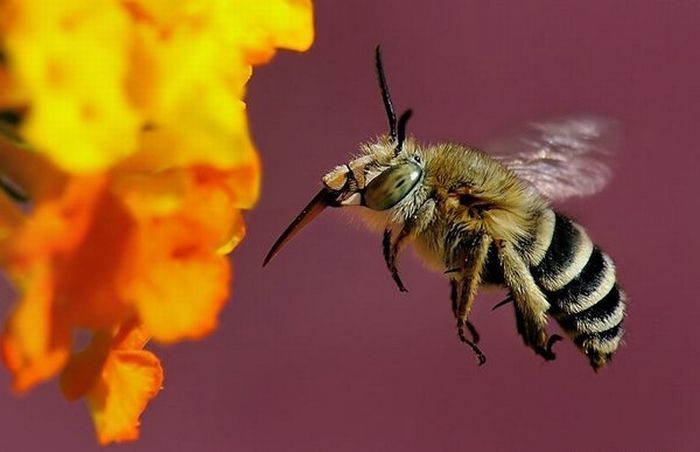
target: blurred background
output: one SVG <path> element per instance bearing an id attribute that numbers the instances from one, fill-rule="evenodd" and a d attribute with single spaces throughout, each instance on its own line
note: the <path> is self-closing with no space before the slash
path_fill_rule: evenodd
<path id="1" fill-rule="evenodd" d="M 264 163 L 264 184 L 259 206 L 247 215 L 248 236 L 234 254 L 234 295 L 221 318 L 220 328 L 206 340 L 157 350 L 167 373 L 163 390 L 142 416 L 142 437 L 137 443 L 111 447 L 126 451 L 234 451 L 539 450 L 700 450 L 700 348 L 694 328 L 700 312 L 696 289 L 700 243 L 697 233 L 700 96 L 700 3 L 614 0 L 500 2 L 437 0 L 423 2 L 355 0 L 351 2 L 316 1 L 316 41 L 309 54 L 280 53 L 271 64 L 255 70 L 248 96 L 251 126 Z M 408 252 L 399 265 L 410 293 L 399 293 L 384 266 L 379 238 L 338 212 L 326 212 L 263 271 L 261 262 L 270 245 L 317 190 L 320 177 L 332 166 L 347 161 L 360 142 L 386 131 L 386 122 L 375 79 L 372 51 L 378 42 L 383 46 L 386 69 L 397 109 L 414 108 L 408 131 L 427 142 L 449 140 L 480 145 L 520 122 L 579 112 L 592 112 L 620 119 L 626 139 L 615 161 L 616 178 L 600 196 L 566 203 L 560 208 L 586 226 L 593 239 L 616 259 L 619 278 L 630 298 L 626 340 L 612 364 L 596 375 L 570 341 L 557 344 L 558 360 L 546 363 L 523 346 L 510 308 L 490 312 L 502 293 L 481 294 L 472 315 L 489 361 L 481 368 L 456 336 L 445 278 L 428 272 Z M 0 451 L 98 450 L 88 412 L 81 403 L 66 403 L 52 382 L 19 399 L 10 394 L 8 373 L 0 371 Z"/>

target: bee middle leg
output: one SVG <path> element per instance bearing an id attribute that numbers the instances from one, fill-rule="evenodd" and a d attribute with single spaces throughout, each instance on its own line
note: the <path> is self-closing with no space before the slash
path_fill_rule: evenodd
<path id="1" fill-rule="evenodd" d="M 483 365 L 486 361 L 486 357 L 476 344 L 480 336 L 468 320 L 476 295 L 477 289 L 481 283 L 482 271 L 486 261 L 491 240 L 486 234 L 479 234 L 469 241 L 464 249 L 466 255 L 461 256 L 463 266 L 458 280 L 452 280 L 453 288 L 453 311 L 457 320 L 457 329 L 460 340 L 469 346 L 476 355 L 479 365 Z M 467 339 L 465 333 L 465 329 L 469 330 L 474 341 Z"/>
<path id="2" fill-rule="evenodd" d="M 451 303 L 453 315 L 458 319 L 458 285 L 456 281 L 450 280 Z M 471 339 L 474 344 L 478 344 L 480 340 L 480 335 L 475 327 L 471 321 L 467 320 L 465 325 L 470 334 L 472 339 Z"/>
<path id="3" fill-rule="evenodd" d="M 471 323 L 467 318 L 475 297 L 469 297 L 471 281 L 464 281 L 459 284 L 456 316 L 457 320 L 457 331 L 460 341 L 464 343 L 471 348 L 475 355 L 480 366 L 486 362 L 486 356 L 478 346 L 476 345 L 480 338 L 479 334 Z M 465 330 L 471 334 L 472 340 L 466 338 Z"/>

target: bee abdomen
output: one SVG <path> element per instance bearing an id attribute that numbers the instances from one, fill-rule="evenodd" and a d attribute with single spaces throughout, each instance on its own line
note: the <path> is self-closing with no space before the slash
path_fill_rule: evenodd
<path id="1" fill-rule="evenodd" d="M 583 228 L 564 216 L 556 213 L 549 246 L 544 256 L 538 264 L 532 268 L 532 275 L 542 290 L 551 306 L 549 311 L 581 350 L 588 356 L 592 366 L 596 369 L 605 364 L 616 350 L 623 334 L 622 324 L 625 316 L 625 295 L 616 282 L 615 268 L 611 259 L 597 247 L 593 245 Z"/>
<path id="2" fill-rule="evenodd" d="M 559 290 L 573 280 L 582 270 L 591 257 L 593 246 L 588 236 L 581 227 L 567 218 L 557 213 L 554 220 L 554 226 L 549 246 L 542 261 L 532 269 L 533 276 L 540 286 L 547 291 Z"/>

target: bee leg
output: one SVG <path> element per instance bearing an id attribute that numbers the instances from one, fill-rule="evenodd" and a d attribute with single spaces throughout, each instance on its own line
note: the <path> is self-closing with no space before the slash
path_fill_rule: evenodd
<path id="1" fill-rule="evenodd" d="M 555 343 L 563 339 L 560 335 L 554 334 L 549 336 L 544 346 L 534 345 L 529 344 L 536 354 L 548 361 L 552 361 L 556 359 L 556 355 L 552 349 Z M 521 311 L 516 306 L 515 312 L 517 331 L 525 339 L 527 332 L 527 326 L 525 317 Z"/>
<path id="2" fill-rule="evenodd" d="M 396 264 L 401 246 L 404 242 L 413 232 L 424 230 L 429 224 L 434 215 L 436 207 L 436 203 L 434 199 L 427 199 L 418 209 L 414 216 L 404 222 L 404 224 L 395 240 L 392 241 L 392 229 L 385 229 L 382 244 L 385 261 L 394 281 L 401 292 L 408 292 L 399 276 Z"/>
<path id="3" fill-rule="evenodd" d="M 398 273 L 398 270 L 396 266 L 400 243 L 408 234 L 408 232 L 404 233 L 405 227 L 399 235 L 395 243 L 392 244 L 392 234 L 391 230 L 387 229 L 384 232 L 382 244 L 383 248 L 383 253 L 387 267 L 391 274 L 392 278 L 401 292 L 405 292 L 409 291 L 405 287 Z"/>
<path id="4" fill-rule="evenodd" d="M 555 336 L 549 339 L 546 329 L 547 319 L 547 312 L 550 306 L 544 295 L 534 281 L 529 270 L 517 252 L 510 243 L 502 240 L 498 242 L 498 253 L 504 272 L 504 279 L 511 292 L 515 308 L 517 329 L 525 344 L 534 350 L 539 355 L 548 360 L 554 359 L 554 354 L 551 350 L 552 344 L 558 340 Z"/>
<path id="5" fill-rule="evenodd" d="M 470 321 L 466 321 L 466 327 L 470 334 L 472 338 L 473 343 L 477 345 L 480 340 L 480 335 L 473 324 Z"/>
<path id="6" fill-rule="evenodd" d="M 457 308 L 458 310 L 457 291 L 457 282 L 453 280 L 450 281 L 451 293 L 451 297 L 452 309 L 453 313 L 456 318 L 458 317 Z M 467 320 L 465 325 L 470 334 L 472 338 L 472 342 L 477 345 L 480 340 L 480 335 L 477 330 L 473 323 Z"/>
<path id="7" fill-rule="evenodd" d="M 512 297 L 513 296 L 509 294 L 506 298 L 492 307 L 492 311 L 493 311 L 505 305 L 514 301 Z"/>
<path id="8" fill-rule="evenodd" d="M 466 338 L 464 334 L 464 325 L 459 319 L 457 325 L 458 331 L 458 335 L 461 341 L 469 346 L 477 357 L 478 363 L 479 366 L 483 365 L 486 361 L 486 356 L 475 343 Z"/>
<path id="9" fill-rule="evenodd" d="M 475 299 L 477 290 L 481 282 L 481 276 L 483 268 L 487 258 L 488 251 L 491 241 L 490 237 L 485 234 L 478 234 L 464 247 L 462 256 L 463 262 L 463 268 L 459 281 L 453 281 L 454 292 L 453 304 L 453 308 L 457 321 L 457 325 L 458 335 L 461 341 L 469 346 L 475 354 L 480 366 L 485 363 L 486 357 L 476 344 L 466 338 L 464 330 L 469 328 L 468 318 Z"/>
<path id="10" fill-rule="evenodd" d="M 536 352 L 546 360 L 549 361 L 556 359 L 556 354 L 552 350 L 553 344 L 563 339 L 560 335 L 554 334 L 548 338 L 545 348 Z"/>

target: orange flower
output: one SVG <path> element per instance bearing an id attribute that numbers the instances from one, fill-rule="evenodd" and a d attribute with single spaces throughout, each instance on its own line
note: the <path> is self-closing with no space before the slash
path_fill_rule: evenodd
<path id="1" fill-rule="evenodd" d="M 305 50 L 313 38 L 310 0 L 70 0 L 46 3 L 39 0 L 3 0 L 0 27 L 8 63 L 0 68 L 0 108 L 11 108 L 23 117 L 17 131 L 0 120 L 0 170 L 31 199 L 31 207 L 19 207 L 8 192 L 0 191 L 0 263 L 16 287 L 19 296 L 0 339 L 3 360 L 13 376 L 13 388 L 20 393 L 60 373 L 62 390 L 68 399 L 86 398 L 101 443 L 136 439 L 139 415 L 160 389 L 163 377 L 158 358 L 143 348 L 151 338 L 164 343 L 203 337 L 216 327 L 218 315 L 229 296 L 231 269 L 227 256 L 245 235 L 241 210 L 251 208 L 257 199 L 260 174 L 258 157 L 248 131 L 243 96 L 252 65 L 268 61 L 277 47 Z M 77 330 L 92 332 L 92 342 L 80 351 L 72 341 Z M 23 138 L 19 141 L 8 137 L 16 132 Z"/>

